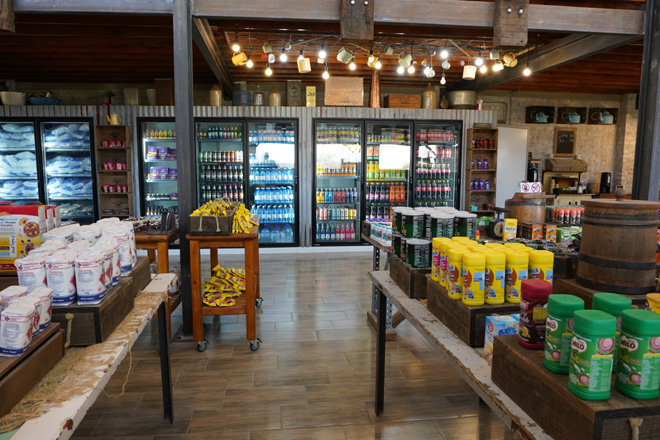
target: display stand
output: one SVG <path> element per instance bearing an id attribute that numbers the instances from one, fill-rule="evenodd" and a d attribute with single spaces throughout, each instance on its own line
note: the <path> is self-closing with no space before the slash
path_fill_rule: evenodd
<path id="1" fill-rule="evenodd" d="M 392 260 L 390 271 L 390 275 L 397 285 L 407 294 L 412 298 L 423 299 L 427 299 L 427 284 L 426 277 L 431 275 L 431 268 L 414 268 L 412 267 L 401 259 L 395 256 Z"/>
<path id="2" fill-rule="evenodd" d="M 553 285 L 553 293 L 568 294 L 577 296 L 585 301 L 585 308 L 591 308 L 592 304 L 593 296 L 601 291 L 588 288 L 581 285 L 574 279 L 555 279 Z M 633 305 L 645 308 L 647 303 L 645 294 L 641 294 L 639 295 L 624 295 L 632 300 Z"/>
<path id="3" fill-rule="evenodd" d="M 385 270 L 389 269 L 391 258 L 391 247 L 386 247 L 374 240 L 367 234 L 363 232 L 361 235 L 362 239 L 373 246 L 373 271 L 380 270 L 380 252 L 386 252 Z M 393 313 L 391 302 L 387 302 L 385 310 L 386 316 L 387 340 L 390 341 L 396 340 L 396 333 L 394 329 L 405 319 L 399 312 Z M 372 306 L 371 310 L 367 311 L 367 321 L 375 330 L 377 327 L 377 318 L 378 314 L 377 301 L 377 293 L 374 285 L 372 288 Z"/>
<path id="4" fill-rule="evenodd" d="M 551 438 L 530 416 L 498 387 L 491 379 L 491 368 L 486 359 L 474 349 L 469 347 L 427 310 L 420 301 L 410 298 L 399 288 L 385 271 L 369 272 L 369 276 L 377 287 L 380 306 L 385 307 L 386 300 L 390 301 L 420 333 L 432 345 L 439 348 L 442 355 L 450 366 L 459 374 L 474 391 L 493 411 L 518 438 L 542 440 Z M 385 346 L 385 320 L 379 315 L 376 360 L 376 377 L 375 412 L 377 416 L 382 415 L 384 408 Z"/>
<path id="5" fill-rule="evenodd" d="M 193 326 L 193 338 L 198 344 L 198 351 L 205 351 L 209 342 L 204 337 L 203 316 L 212 315 L 246 315 L 246 332 L 252 351 L 258 350 L 261 341 L 256 337 L 255 307 L 261 307 L 259 276 L 259 257 L 258 226 L 253 226 L 248 234 L 216 235 L 206 235 L 186 234 L 190 248 L 190 260 Z M 202 279 L 200 259 L 200 251 L 203 247 L 210 249 L 210 262 L 211 269 L 218 264 L 218 248 L 244 248 L 245 254 L 246 289 L 244 294 L 235 298 L 235 305 L 228 307 L 210 307 L 203 304 L 202 299 Z"/>
<path id="6" fill-rule="evenodd" d="M 102 126 L 98 125 L 96 129 L 96 168 L 101 214 L 102 218 L 116 217 L 125 218 L 133 216 L 132 165 L 130 126 Z M 128 187 L 126 192 L 115 191 L 119 184 Z M 106 184 L 116 188 L 111 193 L 103 190 Z M 106 169 L 103 163 L 109 163 L 115 165 L 114 169 Z M 125 169 L 116 169 L 117 162 L 126 164 Z M 120 141 L 122 146 L 110 146 L 110 142 L 114 143 Z"/>
<path id="7" fill-rule="evenodd" d="M 157 273 L 169 273 L 169 258 L 168 251 L 169 245 L 177 239 L 179 231 L 176 229 L 166 234 L 153 234 L 139 233 L 135 234 L 136 244 L 137 249 L 142 249 L 147 250 L 150 263 L 157 260 Z M 168 332 L 169 340 L 172 341 L 171 318 L 172 314 L 180 304 L 182 299 L 181 292 L 176 295 L 170 295 L 166 304 Z"/>
<path id="8" fill-rule="evenodd" d="M 491 207 L 495 205 L 496 193 L 497 153 L 498 145 L 498 129 L 474 128 L 467 130 L 465 173 L 465 200 L 466 210 L 479 215 L 495 215 Z M 484 187 L 472 187 L 472 181 L 475 180 L 484 183 Z M 470 209 L 471 206 L 476 206 L 477 210 Z M 486 180 L 489 184 L 487 189 L 485 185 Z M 486 168 L 484 161 L 489 164 Z"/>

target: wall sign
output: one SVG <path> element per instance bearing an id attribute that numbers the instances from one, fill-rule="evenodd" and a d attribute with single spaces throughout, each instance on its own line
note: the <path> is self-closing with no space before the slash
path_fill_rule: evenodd
<path id="1" fill-rule="evenodd" d="M 576 128 L 559 127 L 555 127 L 555 134 L 554 155 L 560 157 L 571 157 L 575 156 Z"/>

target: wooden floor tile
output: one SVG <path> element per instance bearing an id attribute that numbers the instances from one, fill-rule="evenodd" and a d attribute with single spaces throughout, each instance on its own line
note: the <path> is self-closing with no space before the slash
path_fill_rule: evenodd
<path id="1" fill-rule="evenodd" d="M 503 422 L 496 418 L 491 411 L 482 417 L 465 417 L 454 419 L 443 419 L 435 420 L 434 422 L 438 429 L 446 440 L 507 440 L 514 439 L 513 433 L 504 426 Z"/>
<path id="2" fill-rule="evenodd" d="M 332 403 L 340 405 L 347 401 L 353 402 L 362 401 L 369 401 L 374 399 L 375 388 L 374 387 L 374 381 L 366 381 L 368 382 L 344 384 L 316 385 L 306 385 L 308 403 Z"/>
<path id="3" fill-rule="evenodd" d="M 380 423 L 365 425 L 344 426 L 344 430 L 346 434 L 346 440 L 363 440 L 368 439 L 391 440 L 411 439 L 430 440 L 436 439 L 443 440 L 442 436 L 432 421 L 423 421 L 421 422 L 409 422 L 390 424 L 392 423 Z"/>
<path id="4" fill-rule="evenodd" d="M 368 402 L 367 407 L 372 420 L 385 423 L 401 422 L 406 421 L 433 420 L 441 417 L 452 418 L 458 418 L 458 415 L 449 401 L 444 396 L 410 395 L 401 396 L 386 392 L 384 410 L 380 416 L 376 417 L 375 415 L 373 402 Z"/>
<path id="5" fill-rule="evenodd" d="M 326 426 L 370 423 L 369 415 L 363 402 L 351 402 L 345 401 L 342 405 L 332 404 L 315 404 L 286 406 L 282 407 L 282 428 Z"/>
<path id="6" fill-rule="evenodd" d="M 104 416 L 104 414 L 95 413 L 91 413 L 86 415 L 74 432 L 72 438 L 87 438 L 92 434 L 96 427 Z"/>
<path id="7" fill-rule="evenodd" d="M 156 417 L 152 414 L 144 415 L 138 412 L 121 413 L 105 414 L 93 432 L 92 436 L 105 436 L 119 438 L 123 436 L 166 434 L 183 434 L 187 432 L 191 421 L 191 413 L 180 410 L 177 412 L 173 425 L 161 417 Z"/>
<path id="8" fill-rule="evenodd" d="M 295 331 L 322 330 L 332 329 L 333 327 L 332 321 L 326 320 L 313 320 L 305 320 L 303 321 L 297 320 L 289 322 L 279 322 L 275 323 L 275 331 L 282 331 L 286 332 Z"/>
<path id="9" fill-rule="evenodd" d="M 251 388 L 240 388 L 228 387 L 225 392 L 225 397 L 223 407 L 230 408 L 240 406 L 271 406 L 294 405 L 301 405 L 307 403 L 306 391 L 305 386 L 266 386 Z"/>
<path id="10" fill-rule="evenodd" d="M 251 408 L 247 412 L 245 408 L 238 407 L 230 408 L 220 408 L 214 411 L 194 411 L 188 434 L 207 434 L 211 439 L 218 432 L 261 430 L 268 429 L 278 429 L 282 428 L 281 421 L 281 407 L 275 406 L 266 406 L 258 408 Z"/>
<path id="11" fill-rule="evenodd" d="M 288 386 L 318 384 L 325 384 L 329 383 L 328 373 L 325 367 L 317 366 L 319 367 L 300 367 L 286 368 L 275 370 L 259 370 L 254 373 L 254 387 L 273 386 Z"/>
<path id="12" fill-rule="evenodd" d="M 254 431 L 251 433 L 250 440 L 347 440 L 343 429 L 339 426 L 334 426 L 332 427 L 306 428 L 297 428 L 277 430 Z"/>

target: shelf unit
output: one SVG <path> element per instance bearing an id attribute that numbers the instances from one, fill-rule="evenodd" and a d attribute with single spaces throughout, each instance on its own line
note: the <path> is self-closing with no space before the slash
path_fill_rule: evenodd
<path id="1" fill-rule="evenodd" d="M 110 126 L 96 126 L 96 163 L 97 181 L 98 187 L 96 192 L 103 197 L 99 197 L 100 211 L 103 217 L 124 217 L 133 216 L 132 160 L 131 151 L 131 135 L 129 126 L 114 125 Z M 126 170 L 112 171 L 103 170 L 103 162 L 126 162 Z M 129 191 L 125 192 L 106 193 L 102 191 L 103 185 L 127 185 Z M 101 147 L 103 141 L 116 141 L 118 140 L 125 141 L 126 147 L 114 148 L 105 148 Z"/>
<path id="2" fill-rule="evenodd" d="M 465 176 L 465 210 L 480 215 L 488 215 L 493 213 L 493 211 L 486 209 L 486 205 L 494 205 L 496 198 L 496 189 L 498 138 L 498 130 L 487 128 L 475 128 L 467 130 L 466 149 Z M 473 180 L 477 180 L 484 181 L 484 189 L 471 189 Z M 488 168 L 484 169 L 484 160 L 488 161 Z M 477 210 L 471 210 L 470 206 L 476 206 Z M 481 170 L 478 166 L 479 161 L 483 165 Z M 488 189 L 486 189 L 486 181 L 488 181 Z M 471 166 L 474 162 L 474 168 Z"/>

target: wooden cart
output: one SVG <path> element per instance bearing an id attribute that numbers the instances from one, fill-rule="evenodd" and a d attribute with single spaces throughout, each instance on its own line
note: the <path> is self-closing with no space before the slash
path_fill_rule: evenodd
<path id="1" fill-rule="evenodd" d="M 258 350 L 261 341 L 256 337 L 256 308 L 261 307 L 259 276 L 259 255 L 258 226 L 253 226 L 248 234 L 216 235 L 203 235 L 189 234 L 185 237 L 189 240 L 193 323 L 193 338 L 198 344 L 198 351 L 205 351 L 209 342 L 204 337 L 203 316 L 210 315 L 225 315 L 246 314 L 246 330 L 247 338 L 250 342 L 250 348 L 254 351 Z M 218 248 L 244 248 L 245 253 L 246 293 L 236 298 L 236 305 L 228 307 L 210 307 L 203 304 L 202 299 L 202 280 L 200 260 L 200 251 L 203 247 L 210 249 L 210 263 L 211 269 L 218 264 Z"/>

